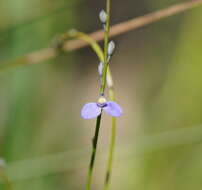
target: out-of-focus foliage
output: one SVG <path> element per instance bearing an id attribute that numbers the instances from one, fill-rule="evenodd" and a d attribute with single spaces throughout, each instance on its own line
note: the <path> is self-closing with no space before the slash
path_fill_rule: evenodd
<path id="1" fill-rule="evenodd" d="M 202 28 L 199 26 L 202 19 L 201 8 L 193 11 L 186 16 L 182 24 L 180 35 L 173 55 L 162 87 L 154 98 L 152 98 L 148 114 L 149 116 L 147 128 L 152 128 L 152 131 L 163 131 L 172 130 L 174 131 L 178 128 L 182 128 L 185 130 L 190 129 L 190 132 L 197 125 L 201 125 L 202 103 L 201 101 L 202 93 L 201 85 L 202 81 L 202 77 L 201 73 L 202 69 L 202 54 L 200 53 L 202 46 Z M 138 182 L 138 189 L 183 189 L 201 189 L 201 155 L 202 157 L 200 139 L 199 141 L 155 152 L 142 158 L 140 171 L 144 173 Z M 170 141 L 176 141 L 171 135 Z M 189 138 L 193 138 L 191 133 L 188 133 Z"/>
<path id="2" fill-rule="evenodd" d="M 202 131 L 201 127 L 202 103 L 202 91 L 201 87 L 202 77 L 202 56 L 201 52 L 202 46 L 202 8 L 197 8 L 191 11 L 163 20 L 159 22 L 116 38 L 117 50 L 113 58 L 111 68 L 115 82 L 117 99 L 124 109 L 124 116 L 118 120 L 118 130 L 117 145 L 111 189 L 124 190 L 158 190 L 165 189 L 180 190 L 201 189 L 201 147 Z M 85 102 L 97 100 L 98 91 L 97 60 L 91 49 L 87 48 L 74 53 L 62 55 L 55 59 L 41 64 L 23 67 L 0 73 L 0 157 L 4 158 L 7 162 L 6 170 L 15 190 L 28 190 L 84 189 L 92 135 L 94 131 L 94 121 L 83 121 L 80 117 L 80 109 Z M 56 1 L 12 0 L 2 0 L 0 4 L 0 61 L 13 59 L 29 52 L 48 46 L 56 35 L 76 26 L 86 31 L 91 31 L 101 26 L 97 15 L 104 5 L 103 1 L 81 0 Z M 178 3 L 183 1 L 172 0 L 168 2 L 158 0 L 152 1 L 125 1 L 117 0 L 113 5 L 112 23 L 168 6 L 172 3 Z M 104 116 L 99 143 L 99 148 L 94 178 L 94 189 L 101 189 L 103 181 L 107 148 L 110 133 L 109 116 Z M 1 184 L 0 189 L 5 188 Z"/>

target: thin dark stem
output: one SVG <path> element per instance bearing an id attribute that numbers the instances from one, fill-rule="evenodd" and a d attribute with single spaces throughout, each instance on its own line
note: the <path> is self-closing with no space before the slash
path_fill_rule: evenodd
<path id="1" fill-rule="evenodd" d="M 92 177 L 94 165 L 96 155 L 97 147 L 99 132 L 101 122 L 102 112 L 97 118 L 96 125 L 95 134 L 92 140 L 92 151 L 91 158 L 89 166 L 87 181 L 86 186 L 86 190 L 90 190 L 91 188 L 92 181 Z"/>

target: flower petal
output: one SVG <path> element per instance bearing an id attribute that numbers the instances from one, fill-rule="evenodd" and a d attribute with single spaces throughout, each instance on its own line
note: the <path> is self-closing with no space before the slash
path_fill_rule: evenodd
<path id="1" fill-rule="evenodd" d="M 97 106 L 97 103 L 89 103 L 85 104 L 81 111 L 81 116 L 85 119 L 91 119 L 97 117 L 99 114 L 100 116 L 101 110 L 102 109 Z"/>
<path id="2" fill-rule="evenodd" d="M 119 117 L 123 114 L 122 109 L 116 102 L 110 101 L 108 103 L 107 101 L 107 106 L 103 108 L 107 113 L 108 114 L 114 117 Z"/>

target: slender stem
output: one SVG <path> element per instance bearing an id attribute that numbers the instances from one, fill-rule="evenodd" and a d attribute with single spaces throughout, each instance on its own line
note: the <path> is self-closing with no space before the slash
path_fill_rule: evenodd
<path id="1" fill-rule="evenodd" d="M 112 173 L 112 169 L 114 153 L 115 148 L 116 134 L 116 118 L 114 117 L 112 117 L 112 121 L 111 132 L 110 142 L 108 158 L 106 172 L 105 177 L 104 186 L 103 190 L 107 190 L 109 189 L 110 181 Z M 115 94 L 114 89 L 112 76 L 110 70 L 108 70 L 107 76 L 110 81 L 110 86 L 108 83 L 109 89 L 109 94 L 110 100 L 115 101 Z"/>
<path id="2" fill-rule="evenodd" d="M 86 190 L 90 190 L 91 188 L 92 181 L 92 177 L 94 165 L 96 154 L 97 148 L 97 144 L 98 140 L 99 132 L 101 121 L 102 113 L 97 117 L 96 126 L 95 133 L 94 137 L 92 141 L 92 151 L 91 158 L 89 166 L 87 181 L 86 186 Z"/>
<path id="3" fill-rule="evenodd" d="M 107 167 L 105 178 L 104 186 L 103 190 L 108 190 L 109 188 L 110 182 L 112 171 L 113 158 L 114 154 L 115 145 L 116 137 L 116 119 L 114 116 L 112 119 L 111 135 L 110 143 L 109 154 L 108 158 Z"/>
<path id="4" fill-rule="evenodd" d="M 107 77 L 109 77 L 111 81 L 111 83 L 109 86 L 109 91 L 110 99 L 113 100 L 115 99 L 114 94 L 113 83 L 111 74 L 109 68 L 108 52 L 108 48 L 110 29 L 110 25 L 111 7 L 111 0 L 107 0 L 107 8 L 106 6 L 107 14 L 107 20 L 105 28 L 104 45 L 104 65 L 102 81 L 100 92 L 102 94 L 104 94 L 105 89 L 107 80 L 106 81 Z M 105 177 L 104 190 L 106 190 L 109 188 L 109 184 L 112 171 L 112 167 L 114 151 L 116 136 L 116 118 L 113 117 L 112 120 L 111 137 L 110 144 L 109 155 L 108 159 L 106 175 Z"/>
<path id="5" fill-rule="evenodd" d="M 111 0 L 107 0 L 106 8 L 107 18 L 106 24 L 105 27 L 104 44 L 104 66 L 103 73 L 102 82 L 100 90 L 100 94 L 104 94 L 105 89 L 106 85 L 106 79 L 108 68 L 108 62 L 109 64 L 108 57 L 108 45 L 109 41 L 110 25 L 111 9 Z"/>

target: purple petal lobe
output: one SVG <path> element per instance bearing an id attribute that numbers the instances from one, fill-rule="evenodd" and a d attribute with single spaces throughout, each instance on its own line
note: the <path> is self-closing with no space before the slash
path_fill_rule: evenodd
<path id="1" fill-rule="evenodd" d="M 81 111 L 81 116 L 85 119 L 90 119 L 95 118 L 99 115 L 101 114 L 101 107 L 100 109 L 97 105 L 97 103 L 88 103 L 84 105 Z"/>
<path id="2" fill-rule="evenodd" d="M 110 101 L 108 103 L 107 101 L 107 106 L 103 108 L 107 113 L 108 114 L 114 117 L 119 117 L 123 114 L 122 109 L 116 102 Z"/>

